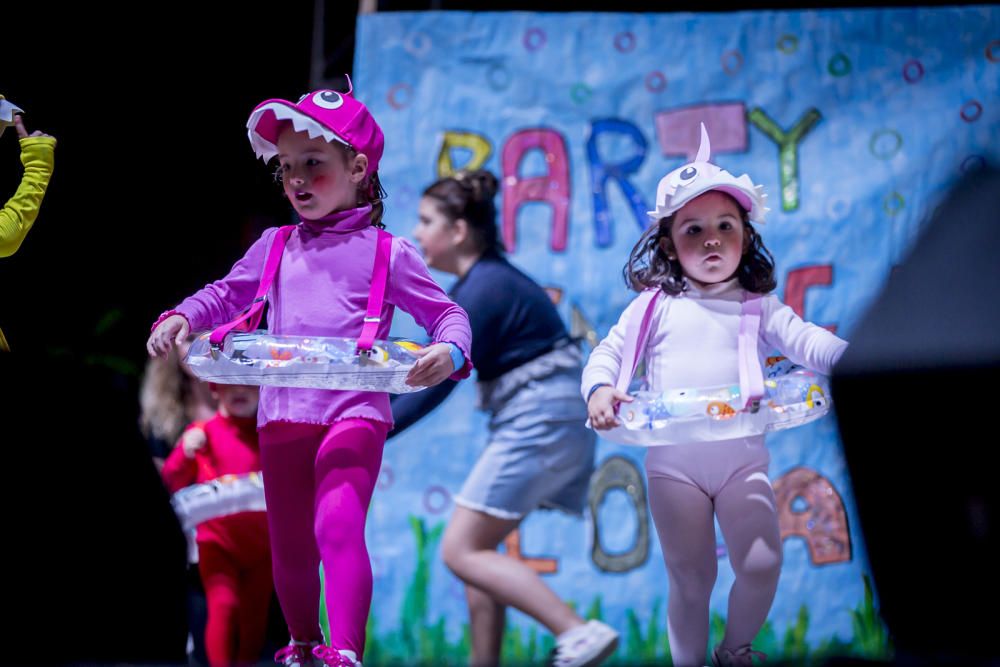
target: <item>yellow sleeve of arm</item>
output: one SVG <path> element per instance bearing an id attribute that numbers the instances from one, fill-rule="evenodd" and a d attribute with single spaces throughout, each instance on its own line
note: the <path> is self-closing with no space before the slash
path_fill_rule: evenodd
<path id="1" fill-rule="evenodd" d="M 24 173 L 20 184 L 14 195 L 0 211 L 0 257 L 10 256 L 17 250 L 35 221 L 54 167 L 54 152 L 56 141 L 53 137 L 28 137 L 20 139 L 21 151 L 21 160 L 24 167 Z"/>

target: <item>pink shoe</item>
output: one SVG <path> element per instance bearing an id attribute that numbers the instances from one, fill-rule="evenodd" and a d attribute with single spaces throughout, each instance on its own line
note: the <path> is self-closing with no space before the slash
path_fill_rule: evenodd
<path id="1" fill-rule="evenodd" d="M 320 662 L 324 667 L 362 667 L 362 663 L 357 660 L 357 654 L 353 651 L 346 649 L 342 649 L 338 650 L 328 646 L 320 645 L 314 648 L 312 653 Z"/>
<path id="2" fill-rule="evenodd" d="M 749 644 L 740 647 L 735 650 L 731 650 L 723 647 L 721 645 L 716 646 L 712 653 L 712 662 L 715 667 L 752 667 L 754 663 L 753 660 L 755 657 L 762 662 L 766 660 L 767 656 L 762 652 L 753 650 Z"/>
<path id="3" fill-rule="evenodd" d="M 288 646 L 284 647 L 276 652 L 274 658 L 275 662 L 286 667 L 320 667 L 321 664 L 314 657 L 314 650 L 320 647 L 319 642 L 299 642 L 292 640 Z"/>

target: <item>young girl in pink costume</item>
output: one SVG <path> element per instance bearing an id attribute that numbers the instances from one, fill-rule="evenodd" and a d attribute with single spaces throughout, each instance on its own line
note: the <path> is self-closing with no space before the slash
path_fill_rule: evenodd
<path id="1" fill-rule="evenodd" d="M 707 133 L 702 125 L 702 144 L 695 161 L 668 174 L 659 183 L 652 225 L 635 246 L 624 271 L 627 284 L 636 291 L 653 290 L 634 300 L 590 357 L 581 380 L 592 427 L 603 431 L 619 426 L 618 404 L 634 400 L 616 385 L 624 358 L 637 355 L 646 357 L 646 387 L 653 392 L 738 384 L 744 301 L 759 304 L 759 334 L 746 345 L 747 357 L 761 362 L 775 347 L 796 364 L 827 374 L 848 345 L 827 330 L 804 321 L 769 292 L 775 288 L 774 263 L 750 221 L 764 222 L 763 193 L 746 175 L 737 178 L 708 162 L 710 151 Z M 738 417 L 712 424 L 714 438 L 652 443 L 645 460 L 651 508 L 669 578 L 668 633 L 673 663 L 679 667 L 705 665 L 709 628 L 709 602 L 718 569 L 713 515 L 718 517 L 736 579 L 730 592 L 725 636 L 711 654 L 714 665 L 749 665 L 761 654 L 750 647 L 768 614 L 777 585 L 783 556 L 774 495 L 767 473 L 770 458 L 762 435 L 754 435 Z M 629 322 L 642 317 L 652 295 L 653 303 L 647 342 L 632 355 L 625 345 Z"/>
<path id="2" fill-rule="evenodd" d="M 263 386 L 260 392 L 258 423 L 275 586 L 293 641 L 274 658 L 285 665 L 360 665 L 372 592 L 372 574 L 364 537 L 365 518 L 380 466 L 386 432 L 393 426 L 387 393 Z M 255 107 L 247 124 L 251 146 L 265 162 L 277 155 L 284 192 L 302 220 L 289 236 L 269 295 L 268 331 L 280 335 L 358 337 L 366 321 L 366 306 L 371 286 L 382 207 L 377 168 L 383 152 L 383 134 L 366 107 L 347 93 L 322 90 L 303 95 L 297 103 L 273 98 Z M 450 377 L 460 379 L 470 375 L 470 328 L 467 314 L 450 300 L 430 276 L 417 248 L 398 236 L 391 241 L 388 283 L 377 326 L 377 338 L 388 337 L 394 306 L 402 307 L 436 341 L 422 350 L 406 381 L 413 386 L 432 386 Z M 159 318 L 146 345 L 151 355 L 161 354 L 192 330 L 205 330 L 230 321 L 253 302 L 276 229 L 264 233 L 224 279 L 208 285 Z M 330 629 L 329 645 L 323 645 L 319 623 L 320 561 L 324 569 Z"/>

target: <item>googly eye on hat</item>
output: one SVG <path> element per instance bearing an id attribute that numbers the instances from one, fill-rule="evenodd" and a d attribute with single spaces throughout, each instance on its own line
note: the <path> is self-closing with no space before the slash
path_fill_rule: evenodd
<path id="1" fill-rule="evenodd" d="M 727 171 L 709 162 L 711 149 L 709 137 L 705 125 L 701 123 L 701 137 L 699 149 L 694 161 L 679 167 L 662 178 L 658 184 L 655 202 L 656 209 L 647 212 L 653 222 L 673 214 L 694 198 L 711 190 L 720 190 L 734 197 L 747 212 L 751 222 L 763 224 L 766 213 L 770 210 L 765 205 L 766 196 L 762 186 L 753 184 L 749 176 L 745 174 L 737 178 Z"/>
<path id="2" fill-rule="evenodd" d="M 249 141 L 257 156 L 267 162 L 278 153 L 276 142 L 285 122 L 289 122 L 296 132 L 305 132 L 312 138 L 322 137 L 329 142 L 338 142 L 366 155 L 368 159 L 367 175 L 376 172 L 384 149 L 384 137 L 382 131 L 365 105 L 352 96 L 353 87 L 348 76 L 349 91 L 319 90 L 302 95 L 296 103 L 282 99 L 269 99 L 258 105 L 252 112 L 247 123 Z"/>

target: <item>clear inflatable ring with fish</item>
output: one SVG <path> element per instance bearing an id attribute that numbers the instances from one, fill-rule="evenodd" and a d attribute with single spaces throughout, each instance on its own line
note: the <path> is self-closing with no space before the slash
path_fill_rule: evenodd
<path id="1" fill-rule="evenodd" d="M 414 353 L 424 346 L 409 340 L 375 340 L 370 352 L 357 352 L 357 339 L 349 338 L 276 335 L 261 330 L 250 333 L 232 333 L 227 335 L 220 349 L 213 349 L 207 332 L 201 335 L 192 343 L 184 361 L 190 370 L 201 380 L 225 384 L 266 385 L 279 386 L 398 393 L 419 391 L 425 387 L 406 385 L 405 379 L 418 358 Z"/>
<path id="2" fill-rule="evenodd" d="M 761 434 L 799 426 L 823 417 L 831 408 L 830 385 L 827 377 L 793 363 L 784 357 L 769 357 L 764 365 L 765 393 L 756 407 L 744 409 L 745 400 L 741 397 L 739 384 L 692 389 L 677 389 L 658 392 L 640 391 L 633 393 L 633 403 L 620 403 L 618 415 L 621 426 L 599 433 L 606 439 L 624 444 L 643 446 L 654 446 L 722 440 Z"/>

